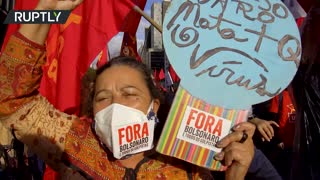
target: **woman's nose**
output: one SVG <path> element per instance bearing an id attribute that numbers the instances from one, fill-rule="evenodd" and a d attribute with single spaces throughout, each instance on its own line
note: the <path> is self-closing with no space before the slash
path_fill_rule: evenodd
<path id="1" fill-rule="evenodd" d="M 120 95 L 113 95 L 112 102 L 110 103 L 115 103 L 123 105 L 126 105 L 125 99 Z"/>

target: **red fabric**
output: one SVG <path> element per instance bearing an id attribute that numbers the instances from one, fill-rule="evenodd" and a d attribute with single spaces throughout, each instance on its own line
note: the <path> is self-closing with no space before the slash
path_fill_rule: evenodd
<path id="1" fill-rule="evenodd" d="M 27 0 L 29 1 L 21 0 L 16 0 L 14 9 L 21 10 L 19 9 L 29 10 L 34 9 L 36 6 L 38 2 L 38 0 Z M 10 24 L 8 27 L 6 34 L 1 50 L 2 51 L 7 43 L 11 35 L 15 33 L 18 29 L 21 26 L 18 24 Z M 59 175 L 53 170 L 49 167 L 47 165 L 44 173 L 43 180 L 53 180 L 60 179 Z"/>
<path id="2" fill-rule="evenodd" d="M 161 76 L 159 76 L 161 71 L 158 72 L 157 69 L 154 69 L 153 74 L 154 80 L 156 87 L 160 89 L 162 91 L 166 92 L 167 90 L 161 85 L 160 80 L 161 80 L 160 77 Z M 163 74 L 164 76 L 164 73 L 162 69 L 161 69 Z M 163 77 L 162 79 L 164 79 Z"/>
<path id="3" fill-rule="evenodd" d="M 115 0 L 86 0 L 70 14 L 68 21 L 63 25 L 52 25 L 47 40 L 47 62 L 43 69 L 44 75 L 41 82 L 40 93 L 46 97 L 54 106 L 60 110 L 70 114 L 79 114 L 80 92 L 80 85 L 81 79 L 91 63 L 97 55 L 111 38 L 120 31 L 127 30 L 125 22 L 128 14 L 132 12 L 133 2 L 130 0 L 123 0 L 119 1 Z M 15 9 L 34 9 L 39 0 L 16 0 L 16 4 Z M 18 29 L 18 25 L 10 25 L 7 32 L 6 38 L 3 44 L 3 48 L 10 35 Z"/>
<path id="4" fill-rule="evenodd" d="M 305 18 L 303 17 L 301 17 L 297 19 L 296 22 L 298 26 L 298 28 L 299 26 L 300 28 L 303 23 Z"/>
<path id="5" fill-rule="evenodd" d="M 131 11 L 129 15 L 128 15 L 123 27 L 124 34 L 121 49 L 121 53 L 119 53 L 123 56 L 130 56 L 135 57 L 138 61 L 142 62 L 141 58 L 138 53 L 137 50 L 136 32 L 141 19 L 141 15 L 138 13 L 134 11 Z M 145 6 L 146 2 L 146 0 L 133 0 L 133 3 L 141 9 L 143 10 Z"/>
<path id="6" fill-rule="evenodd" d="M 157 70 L 155 69 L 154 68 L 153 75 L 155 81 L 159 81 L 159 74 Z"/>
<path id="7" fill-rule="evenodd" d="M 107 46 L 104 48 L 103 49 L 99 54 L 98 56 L 97 68 L 99 68 L 105 64 L 107 63 L 108 59 L 108 52 L 107 48 L 108 50 Z"/>
<path id="8" fill-rule="evenodd" d="M 61 179 L 60 175 L 52 169 L 47 165 L 46 164 L 46 168 L 44 172 L 43 179 L 44 180 L 57 180 Z"/>
<path id="9" fill-rule="evenodd" d="M 47 62 L 43 69 L 43 76 L 40 88 L 40 93 L 44 96 L 58 109 L 70 114 L 78 114 L 80 102 L 80 89 L 81 79 L 96 56 L 105 46 L 108 41 L 116 34 L 124 29 L 124 22 L 128 14 L 131 12 L 134 5 L 130 0 L 85 0 L 82 4 L 73 11 L 67 21 L 64 25 L 52 25 L 47 40 Z M 16 4 L 15 9 L 34 9 L 39 0 L 16 0 Z M 10 35 L 18 29 L 18 25 L 9 25 L 3 47 L 6 43 Z M 56 179 L 57 175 L 46 175 L 44 179 Z M 53 174 L 50 170 L 45 174 Z"/>
<path id="10" fill-rule="evenodd" d="M 139 24 L 140 23 L 141 15 L 138 13 L 134 11 L 131 11 L 127 17 L 123 25 L 122 31 L 124 32 L 128 32 L 132 35 L 135 35 Z M 132 0 L 133 3 L 141 9 L 143 10 L 146 4 L 146 0 Z"/>
<path id="11" fill-rule="evenodd" d="M 175 82 L 179 82 L 180 80 L 179 76 L 178 76 L 171 65 L 170 64 L 169 71 L 169 72 L 174 83 Z"/>
<path id="12" fill-rule="evenodd" d="M 125 32 L 123 38 L 122 46 L 121 47 L 121 51 L 120 55 L 123 56 L 129 56 L 134 57 L 138 60 L 136 61 L 142 62 L 142 61 L 137 51 L 137 45 L 136 36 L 131 34 L 127 32 Z"/>
<path id="13" fill-rule="evenodd" d="M 165 78 L 165 74 L 163 70 L 164 69 L 161 69 L 158 76 L 159 80 L 161 80 Z"/>
<path id="14" fill-rule="evenodd" d="M 282 92 L 282 108 L 280 112 L 281 112 L 278 122 L 279 122 L 279 135 L 281 140 L 282 140 L 286 147 L 292 147 L 294 138 L 295 130 L 295 117 L 296 113 L 288 91 L 286 90 Z M 279 96 L 275 96 L 271 101 L 271 103 L 270 112 L 277 113 L 279 112 Z"/>
<path id="15" fill-rule="evenodd" d="M 94 59 L 105 46 L 107 42 L 123 28 L 123 23 L 125 20 L 127 15 L 131 12 L 133 5 L 131 1 L 127 0 L 120 1 L 114 0 L 93 0 L 89 1 L 85 1 L 71 13 L 67 22 L 63 25 L 53 25 L 48 38 L 48 62 L 44 68 L 44 71 L 49 73 L 42 78 L 40 92 L 57 108 L 69 114 L 79 114 L 80 96 L 80 89 L 81 79 L 91 63 Z"/>

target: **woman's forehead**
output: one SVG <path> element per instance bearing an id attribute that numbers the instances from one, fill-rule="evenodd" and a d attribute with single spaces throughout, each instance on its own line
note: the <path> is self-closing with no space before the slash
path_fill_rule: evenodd
<path id="1" fill-rule="evenodd" d="M 146 86 L 146 82 L 145 81 L 142 73 L 138 70 L 134 68 L 124 65 L 118 65 L 109 68 L 102 72 L 97 78 L 96 86 L 98 87 L 101 86 L 105 86 L 117 84 L 122 84 L 126 86 Z"/>

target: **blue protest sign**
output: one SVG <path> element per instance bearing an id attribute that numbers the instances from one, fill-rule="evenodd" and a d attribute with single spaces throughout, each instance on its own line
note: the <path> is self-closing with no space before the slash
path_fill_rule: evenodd
<path id="1" fill-rule="evenodd" d="M 173 0 L 165 16 L 163 27 L 163 39 L 166 52 L 170 62 L 181 79 L 181 85 L 193 95 L 211 104 L 232 109 L 245 109 L 254 104 L 265 101 L 273 97 L 285 89 L 293 78 L 299 65 L 301 53 L 300 35 L 297 26 L 293 17 L 285 5 L 278 0 Z"/>

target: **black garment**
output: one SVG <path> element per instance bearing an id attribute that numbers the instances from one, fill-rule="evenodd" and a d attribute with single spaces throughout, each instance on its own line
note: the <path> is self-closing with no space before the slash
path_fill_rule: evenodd
<path id="1" fill-rule="evenodd" d="M 320 1 L 314 1 L 318 2 L 310 11 L 305 21 L 305 26 L 302 32 L 302 59 L 303 63 L 299 67 L 298 71 L 293 81 L 293 88 L 296 105 L 296 126 L 294 148 L 295 157 L 293 165 L 292 175 L 291 178 L 293 179 L 320 180 L 320 154 L 319 156 L 320 148 L 320 142 L 319 144 L 320 136 L 320 34 L 319 36 L 320 28 Z"/>
<path id="2" fill-rule="evenodd" d="M 43 176 L 44 165 L 43 162 L 38 159 L 36 155 L 30 156 L 27 161 L 24 152 L 25 147 L 23 143 L 18 140 L 17 140 L 14 135 L 14 139 L 13 139 L 11 144 L 7 145 L 0 145 L 0 159 L 1 157 L 4 161 L 4 165 L 0 163 L 0 179 L 13 180 L 41 180 Z"/>
<path id="3" fill-rule="evenodd" d="M 24 162 L 23 152 L 24 150 L 24 145 L 19 141 L 15 139 L 14 139 L 11 145 L 5 145 L 7 146 L 0 145 L 0 156 L 4 157 L 5 161 L 5 165 L 4 169 L 1 170 L 1 175 L 3 179 L 14 180 L 32 180 L 32 176 L 30 172 L 29 173 L 29 169 Z M 14 155 L 13 157 L 8 154 L 9 151 L 14 151 Z"/>
<path id="4" fill-rule="evenodd" d="M 320 159 L 320 142 L 319 144 L 320 136 L 320 64 L 308 66 L 306 65 L 301 65 L 298 73 L 294 81 L 294 87 L 297 107 L 296 112 L 296 124 L 295 147 L 295 156 L 294 167 L 292 173 L 292 179 L 320 180 L 320 164 L 319 166 Z"/>
<path id="5" fill-rule="evenodd" d="M 247 180 L 280 180 L 282 179 L 275 168 L 265 155 L 259 149 L 255 149 L 255 154 L 252 162 L 249 168 L 248 173 L 246 177 Z"/>
<path id="6" fill-rule="evenodd" d="M 7 15 L 7 12 L 5 10 L 1 9 L 0 10 L 0 48 L 1 48 L 6 34 L 7 28 L 7 24 L 3 24 L 3 22 L 4 22 Z"/>
<path id="7" fill-rule="evenodd" d="M 285 149 L 281 149 L 278 145 L 282 142 L 279 135 L 279 130 L 277 126 L 273 125 L 272 126 L 274 130 L 274 136 L 271 140 L 270 142 L 266 141 L 263 142 L 261 139 L 261 135 L 257 129 L 253 138 L 254 140 L 254 144 L 262 151 L 272 164 L 284 180 L 290 179 L 291 165 L 293 156 L 293 152 L 292 148 L 285 147 Z M 271 101 L 268 101 L 254 106 L 253 109 L 253 114 L 257 117 L 264 120 L 273 121 L 277 122 L 279 124 L 280 115 L 282 114 L 282 104 L 283 98 L 281 93 L 279 96 L 279 102 L 278 113 L 269 112 Z"/>

